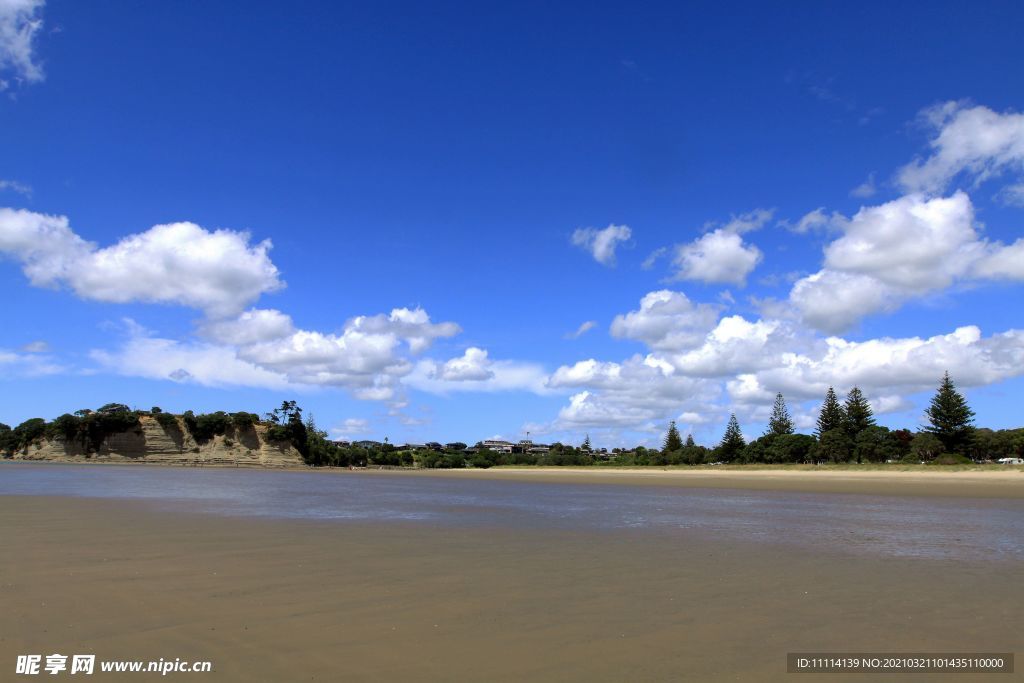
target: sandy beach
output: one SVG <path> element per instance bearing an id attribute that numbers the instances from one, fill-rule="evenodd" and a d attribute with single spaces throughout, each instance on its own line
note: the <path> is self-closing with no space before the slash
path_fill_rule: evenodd
<path id="1" fill-rule="evenodd" d="M 431 528 L 423 525 L 246 519 L 156 510 L 138 501 L 0 495 L 1 583 L 4 608 L 0 622 L 0 663 L 11 673 L 17 654 L 94 653 L 101 659 L 184 659 L 213 661 L 213 674 L 115 674 L 117 680 L 305 681 L 785 681 L 785 653 L 799 650 L 1018 651 L 1024 649 L 1024 592 L 1016 563 L 870 557 L 715 541 L 699 534 L 606 533 L 480 528 Z M 1013 676 L 970 677 L 970 680 L 1012 680 Z"/>
<path id="2" fill-rule="evenodd" d="M 511 468 L 440 470 L 365 470 L 376 473 L 384 472 L 398 476 L 446 477 L 541 482 L 671 486 L 676 487 L 719 488 L 883 495 L 988 498 L 1024 498 L 1024 469 L 1014 467 L 1001 470 L 966 471 L 937 468 L 929 470 L 895 470 L 867 469 L 856 471 L 847 469 L 739 468 L 691 468 L 671 469 L 649 468 Z"/>

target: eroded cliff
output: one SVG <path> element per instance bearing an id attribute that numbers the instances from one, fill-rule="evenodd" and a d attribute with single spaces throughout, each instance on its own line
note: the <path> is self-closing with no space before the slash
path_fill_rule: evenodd
<path id="1" fill-rule="evenodd" d="M 262 467 L 303 467 L 304 463 L 300 454 L 291 443 L 267 440 L 267 425 L 258 424 L 242 428 L 230 427 L 225 434 L 215 436 L 203 443 L 197 443 L 180 417 L 175 419 L 175 424 L 166 428 L 151 416 L 142 415 L 136 428 L 107 436 L 95 452 L 86 453 L 80 441 L 66 441 L 59 439 L 43 439 L 15 452 L 14 459 L 77 462 L 141 462 L 158 464 L 192 466 L 208 465 Z"/>

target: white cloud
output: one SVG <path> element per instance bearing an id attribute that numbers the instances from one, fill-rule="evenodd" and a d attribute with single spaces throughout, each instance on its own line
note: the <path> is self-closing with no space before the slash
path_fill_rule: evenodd
<path id="1" fill-rule="evenodd" d="M 857 198 L 868 198 L 873 196 L 876 194 L 877 190 L 875 179 L 875 173 L 870 173 L 866 181 L 851 190 L 850 195 Z"/>
<path id="2" fill-rule="evenodd" d="M 795 398 L 820 398 L 829 385 L 844 391 L 855 385 L 880 402 L 879 406 L 889 410 L 902 409 L 894 397 L 933 389 L 946 371 L 950 371 L 959 386 L 968 387 L 986 385 L 1024 374 L 1024 330 L 1011 330 L 985 338 L 977 326 L 965 326 L 947 334 L 923 339 L 918 337 L 870 339 L 859 343 L 832 336 L 812 353 L 783 355 L 777 366 L 747 376 L 735 386 L 730 385 L 730 393 L 738 401 L 762 400 L 777 390 Z"/>
<path id="3" fill-rule="evenodd" d="M 0 191 L 9 191 L 17 193 L 30 198 L 32 194 L 32 188 L 28 185 L 17 181 L 0 179 Z"/>
<path id="4" fill-rule="evenodd" d="M 585 321 L 574 331 L 565 335 L 565 339 L 577 339 L 592 329 L 597 325 L 596 321 Z"/>
<path id="5" fill-rule="evenodd" d="M 632 234 L 631 229 L 625 225 L 609 225 L 608 227 L 600 230 L 593 228 L 579 228 L 574 231 L 571 238 L 572 244 L 590 252 L 597 262 L 607 266 L 614 266 L 616 259 L 616 249 L 619 243 L 629 240 Z"/>
<path id="6" fill-rule="evenodd" d="M 540 395 L 551 393 L 546 386 L 547 373 L 541 364 L 523 361 L 490 359 L 487 350 L 470 347 L 463 356 L 444 362 L 427 359 L 419 361 L 408 375 L 402 378 L 402 384 L 431 394 L 444 395 L 454 392 L 482 392 L 525 391 Z"/>
<path id="7" fill-rule="evenodd" d="M 923 111 L 923 119 L 936 135 L 930 140 L 931 154 L 923 159 L 918 159 L 902 168 L 897 179 L 907 191 L 941 192 L 958 175 L 963 174 L 977 184 L 1006 172 L 1024 172 L 1024 114 L 1009 112 L 1000 114 L 984 106 L 968 106 L 962 102 L 948 102 Z"/>
<path id="8" fill-rule="evenodd" d="M 157 337 L 130 320 L 125 320 L 128 336 L 124 343 L 114 350 L 93 350 L 89 356 L 107 370 L 119 375 L 185 382 L 214 387 L 251 387 L 273 389 L 294 388 L 283 374 L 271 371 L 239 358 L 233 348 L 204 343 L 186 342 Z"/>
<path id="9" fill-rule="evenodd" d="M 295 329 L 291 317 L 275 309 L 250 309 L 234 319 L 224 319 L 204 322 L 200 328 L 200 334 L 221 344 L 245 346 L 274 340 L 289 336 L 294 333 Z"/>
<path id="10" fill-rule="evenodd" d="M 486 350 L 474 347 L 468 347 L 463 356 L 451 359 L 444 363 L 437 372 L 438 379 L 451 382 L 482 381 L 493 378 L 495 373 L 490 369 L 491 362 L 488 358 L 488 354 Z"/>
<path id="11" fill-rule="evenodd" d="M 0 348 L 0 377 L 16 376 L 21 377 L 35 377 L 59 374 L 67 371 L 66 367 L 58 363 L 46 353 L 50 348 L 44 342 L 35 342 L 22 347 L 21 352 Z"/>
<path id="12" fill-rule="evenodd" d="M 830 333 L 837 333 L 847 329 L 869 314 L 896 309 L 898 304 L 888 288 L 882 283 L 870 277 L 827 270 L 823 270 L 796 281 L 791 291 L 789 301 L 797 310 L 805 323 L 816 329 Z"/>
<path id="13" fill-rule="evenodd" d="M 34 42 L 43 25 L 41 15 L 45 0 L 0 0 L 0 90 L 4 90 L 10 84 L 2 77 L 8 72 L 17 80 L 31 83 L 43 80 L 44 72 L 34 53 Z"/>
<path id="14" fill-rule="evenodd" d="M 662 350 L 681 350 L 699 345 L 717 322 L 719 307 L 711 304 L 695 304 L 682 293 L 664 290 L 647 293 L 641 300 L 639 310 L 616 316 L 611 324 L 611 334 L 616 337 L 634 339 L 642 341 L 652 348 Z"/>
<path id="15" fill-rule="evenodd" d="M 774 209 L 768 209 L 758 208 L 746 213 L 731 216 L 729 221 L 721 227 L 714 223 L 710 223 L 706 225 L 706 229 L 719 228 L 726 232 L 741 234 L 757 230 L 765 226 L 771 219 L 774 214 Z"/>
<path id="16" fill-rule="evenodd" d="M 332 428 L 330 431 L 332 436 L 337 439 L 349 439 L 354 436 L 366 434 L 370 432 L 370 427 L 368 419 L 358 418 L 347 418 L 342 422 L 341 426 Z"/>
<path id="17" fill-rule="evenodd" d="M 622 363 L 604 362 L 591 359 L 558 368 L 547 381 L 551 389 L 583 389 L 571 397 L 569 405 L 561 410 L 556 424 L 558 428 L 569 429 L 587 426 L 636 426 L 651 421 L 659 420 L 715 398 L 718 392 L 714 385 L 702 379 L 678 375 L 671 365 L 653 356 L 644 357 L 636 355 Z"/>
<path id="18" fill-rule="evenodd" d="M 983 240 L 976 231 L 973 207 L 966 193 L 957 190 L 952 196 L 931 198 L 920 194 L 907 195 L 882 205 L 863 208 L 849 220 L 837 214 L 832 220 L 844 233 L 825 247 L 824 269 L 795 282 L 789 300 L 807 324 L 829 333 L 840 333 L 868 314 L 893 311 L 909 299 L 940 291 L 959 281 L 983 279 L 1023 279 L 1024 273 L 1020 258 L 1024 251 L 1024 242 L 1007 245 Z"/>
<path id="19" fill-rule="evenodd" d="M 346 326 L 353 330 L 373 334 L 393 335 L 406 342 L 413 353 L 419 353 L 430 347 L 435 339 L 453 337 L 461 332 L 460 326 L 452 322 L 432 323 L 428 314 L 421 307 L 416 309 L 400 308 L 393 309 L 389 315 L 380 314 L 373 316 L 360 316 L 348 322 Z"/>
<path id="20" fill-rule="evenodd" d="M 126 237 L 113 246 L 102 248 L 84 240 L 71 230 L 67 218 L 0 207 L 0 251 L 20 260 L 25 274 L 34 286 L 68 285 L 80 298 L 116 303 L 141 302 L 178 304 L 203 310 L 210 316 L 231 316 L 263 294 L 283 287 L 278 271 L 267 255 L 271 246 L 269 239 L 251 246 L 249 233 L 226 230 L 208 231 L 192 223 L 178 223 L 156 226 L 144 232 Z"/>
<path id="21" fill-rule="evenodd" d="M 791 226 L 790 229 L 797 234 L 805 234 L 813 231 L 830 227 L 835 219 L 835 215 L 830 216 L 822 206 L 802 216 L 796 224 Z"/>
<path id="22" fill-rule="evenodd" d="M 719 228 L 687 244 L 677 246 L 673 261 L 676 268 L 675 279 L 696 280 L 708 283 L 729 283 L 744 287 L 747 277 L 763 259 L 763 253 L 755 246 L 746 244 L 738 233 Z"/>

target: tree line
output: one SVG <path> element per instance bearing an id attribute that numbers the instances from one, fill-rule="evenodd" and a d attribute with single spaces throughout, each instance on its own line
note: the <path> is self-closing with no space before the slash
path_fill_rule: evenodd
<path id="1" fill-rule="evenodd" d="M 777 393 L 765 434 L 747 442 L 735 414 L 731 415 L 721 441 L 713 449 L 696 444 L 691 434 L 683 440 L 674 422 L 670 424 L 660 450 L 638 446 L 632 449 L 615 448 L 607 457 L 591 450 L 589 436 L 579 447 L 554 442 L 547 453 L 500 453 L 479 447 L 467 453 L 465 443 L 453 443 L 439 451 L 425 449 L 407 450 L 388 443 L 365 445 L 336 443 L 293 401 L 284 401 L 279 408 L 261 416 L 247 412 L 183 413 L 177 416 L 154 407 L 147 411 L 132 410 L 124 404 L 110 403 L 95 410 L 85 409 L 48 421 L 34 417 L 13 428 L 0 423 L 0 450 L 7 458 L 44 438 L 77 445 L 86 455 L 97 451 L 107 436 L 140 428 L 140 417 L 151 416 L 171 435 L 187 430 L 199 445 L 217 436 L 243 433 L 263 424 L 268 441 L 292 444 L 310 466 L 358 467 L 375 466 L 449 468 L 508 466 L 655 466 L 721 463 L 875 463 L 892 461 L 954 463 L 1024 456 L 1024 429 L 994 431 L 974 426 L 974 412 L 946 372 L 926 412 L 928 423 L 919 432 L 877 425 L 870 404 L 859 388 L 853 386 L 842 403 L 831 386 L 826 392 L 813 434 L 798 434 L 782 393 Z"/>

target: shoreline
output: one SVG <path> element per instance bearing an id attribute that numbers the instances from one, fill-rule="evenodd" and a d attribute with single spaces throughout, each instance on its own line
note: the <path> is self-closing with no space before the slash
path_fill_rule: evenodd
<path id="1" fill-rule="evenodd" d="M 993 471 L 933 471 L 820 469 L 816 470 L 805 469 L 763 468 L 756 469 L 689 469 L 522 468 L 494 468 L 483 470 L 364 470 L 388 475 L 465 478 L 548 483 L 657 486 L 684 488 L 707 488 L 792 491 L 815 493 L 829 493 L 949 497 L 1024 498 L 1024 470 Z"/>
<path id="2" fill-rule="evenodd" d="M 354 469 L 326 467 L 262 467 L 215 464 L 184 466 L 159 463 L 57 460 L 5 460 L 13 466 L 131 466 L 281 472 L 304 472 L 327 476 L 384 476 L 463 479 L 560 484 L 656 486 L 682 488 L 707 488 L 903 496 L 1002 498 L 1024 498 L 1024 468 L 1010 467 L 1003 469 L 946 469 L 942 467 L 913 469 L 888 469 L 884 466 L 847 467 L 769 466 L 762 465 L 742 466 L 667 468 L 553 467 L 500 467 L 485 469 L 360 468 Z"/>

